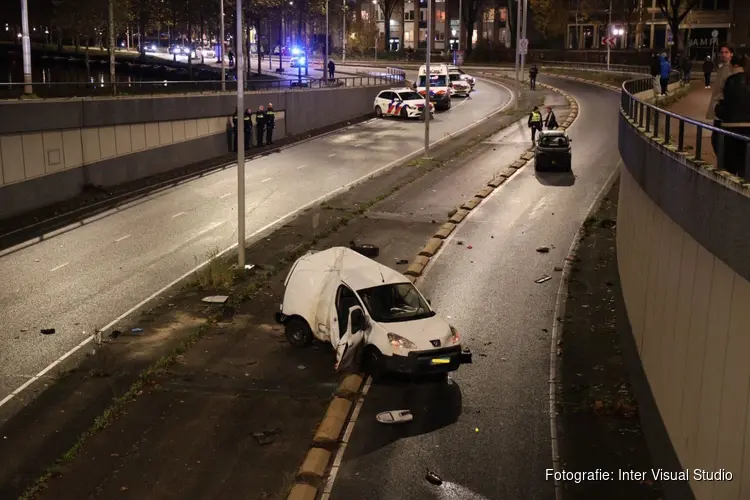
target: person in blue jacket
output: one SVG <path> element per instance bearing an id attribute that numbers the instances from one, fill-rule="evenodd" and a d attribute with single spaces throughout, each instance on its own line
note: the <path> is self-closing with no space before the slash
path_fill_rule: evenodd
<path id="1" fill-rule="evenodd" d="M 661 87 L 662 95 L 666 95 L 668 87 L 671 68 L 670 64 L 668 60 L 663 53 L 660 57 L 660 83 Z"/>

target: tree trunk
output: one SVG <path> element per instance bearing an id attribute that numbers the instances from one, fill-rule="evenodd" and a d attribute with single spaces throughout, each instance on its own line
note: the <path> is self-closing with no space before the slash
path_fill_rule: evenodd
<path id="1" fill-rule="evenodd" d="M 390 46 L 390 35 L 391 31 L 390 26 L 390 14 L 393 14 L 391 9 L 391 13 L 387 13 L 383 8 L 384 24 L 384 36 L 385 52 L 389 52 L 391 47 Z M 377 8 L 381 8 L 378 5 Z"/>
<path id="2" fill-rule="evenodd" d="M 514 21 L 516 17 L 513 13 L 512 8 L 514 3 L 512 0 L 508 2 L 508 13 L 507 18 L 508 34 L 511 48 L 515 48 L 516 44 L 515 30 Z"/>
<path id="3" fill-rule="evenodd" d="M 249 16 L 245 21 L 245 42 L 243 45 L 243 47 L 247 69 L 246 73 L 247 81 L 249 82 L 252 75 L 252 67 L 250 55 L 251 55 L 251 44 L 252 42 L 250 34 L 250 21 Z"/>
<path id="4" fill-rule="evenodd" d="M 146 44 L 144 42 L 144 35 L 145 27 L 143 22 L 142 17 L 139 17 L 138 23 L 139 35 L 138 39 L 139 43 L 139 51 L 141 57 L 145 57 L 145 48 Z M 160 32 L 157 41 L 157 43 L 160 39 Z"/>
<path id="5" fill-rule="evenodd" d="M 187 53 L 188 59 L 188 74 L 189 80 L 193 80 L 193 70 L 192 59 L 193 61 L 192 52 L 192 26 L 191 21 L 188 21 L 187 30 L 187 41 L 188 55 Z"/>
<path id="6" fill-rule="evenodd" d="M 466 20 L 466 38 L 465 42 L 464 49 L 466 56 L 469 56 L 472 52 L 473 48 L 472 43 L 473 33 L 476 21 L 470 18 Z"/>
<path id="7" fill-rule="evenodd" d="M 257 74 L 259 77 L 262 73 L 261 64 L 262 61 L 261 58 L 261 40 L 259 35 L 260 29 L 260 21 L 256 20 L 255 24 L 256 30 L 256 41 L 257 63 Z"/>
<path id="8" fill-rule="evenodd" d="M 87 76 L 87 81 L 90 81 L 91 78 L 90 71 L 89 46 L 90 46 L 90 38 L 88 35 L 86 38 L 86 44 L 84 58 Z"/>
<path id="9" fill-rule="evenodd" d="M 494 14 L 494 18 L 492 30 L 492 38 L 493 44 L 495 48 L 499 48 L 500 44 L 500 39 L 499 35 L 500 29 L 500 8 L 495 7 L 493 8 Z"/>
<path id="10" fill-rule="evenodd" d="M 110 84 L 112 88 L 112 94 L 116 96 L 116 91 L 115 58 L 115 37 L 114 14 L 114 0 L 108 0 L 108 34 L 109 68 Z"/>
<path id="11" fill-rule="evenodd" d="M 201 10 L 200 19 L 200 45 L 203 46 L 204 36 L 204 18 L 203 13 Z M 201 64 L 205 64 L 204 51 L 201 51 Z"/>
<path id="12" fill-rule="evenodd" d="M 80 49 L 80 38 L 78 34 L 76 34 L 74 42 L 75 46 L 75 51 L 76 55 L 79 51 Z"/>
<path id="13" fill-rule="evenodd" d="M 355 5 L 355 19 L 358 25 L 361 25 L 362 21 L 362 5 L 363 1 L 361 0 L 356 0 Z"/>
<path id="14" fill-rule="evenodd" d="M 400 12 L 401 12 L 399 20 L 399 25 L 400 37 L 399 50 L 404 51 L 405 49 L 405 0 L 400 0 Z"/>

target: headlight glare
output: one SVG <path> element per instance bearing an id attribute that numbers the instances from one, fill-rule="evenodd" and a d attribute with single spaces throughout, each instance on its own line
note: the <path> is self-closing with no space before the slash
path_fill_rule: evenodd
<path id="1" fill-rule="evenodd" d="M 394 349 L 400 348 L 407 349 L 413 349 L 417 348 L 416 344 L 403 337 L 393 333 L 388 333 L 387 337 L 390 343 Z"/>
<path id="2" fill-rule="evenodd" d="M 460 342 L 461 340 L 461 336 L 460 334 L 455 327 L 451 326 L 450 327 L 450 328 L 452 335 L 450 340 L 451 344 L 455 344 Z"/>

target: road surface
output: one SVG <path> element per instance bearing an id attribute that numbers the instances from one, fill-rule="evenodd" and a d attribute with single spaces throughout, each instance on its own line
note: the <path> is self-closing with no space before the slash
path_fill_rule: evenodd
<path id="1" fill-rule="evenodd" d="M 0 401 L 34 375 L 89 336 L 94 329 L 103 327 L 206 260 L 207 254 L 216 249 L 223 250 L 236 242 L 236 170 L 235 166 L 156 194 L 145 200 L 132 203 L 46 235 L 41 241 L 34 240 L 0 251 L 0 339 Z M 423 147 L 424 128 L 420 122 L 383 119 L 365 122 L 248 162 L 246 172 L 246 236 L 250 235 L 308 204 Z M 437 114 L 431 125 L 431 138 L 437 140 L 467 127 L 508 103 L 511 95 L 505 88 L 479 82 L 473 99 L 455 102 L 451 111 Z M 55 335 L 41 335 L 40 329 L 55 328 Z"/>
<path id="2" fill-rule="evenodd" d="M 331 500 L 381 500 L 403 498 L 418 500 L 554 500 L 553 481 L 545 481 L 545 470 L 552 467 L 548 394 L 550 334 L 560 274 L 552 269 L 563 264 L 574 235 L 595 198 L 618 166 L 617 131 L 618 96 L 611 92 L 553 78 L 540 78 L 574 95 L 580 104 L 579 116 L 571 130 L 575 179 L 568 174 L 537 174 L 527 166 L 491 196 L 454 233 L 419 285 L 438 312 L 456 325 L 474 352 L 474 365 L 463 366 L 448 381 L 426 381 L 410 384 L 397 380 L 372 386 L 363 404 L 330 496 Z M 411 409 L 414 421 L 399 427 L 377 424 L 375 417 L 380 411 Z M 427 469 L 439 474 L 445 482 L 440 488 L 424 480 Z M 473 160 L 478 167 L 495 159 L 492 152 Z M 413 200 L 418 205 L 441 195 L 429 192 L 424 200 Z M 553 278 L 539 285 L 534 281 L 546 274 Z M 535 252 L 540 245 L 552 248 L 548 254 Z M 520 131 L 514 141 L 528 141 L 523 135 Z"/>

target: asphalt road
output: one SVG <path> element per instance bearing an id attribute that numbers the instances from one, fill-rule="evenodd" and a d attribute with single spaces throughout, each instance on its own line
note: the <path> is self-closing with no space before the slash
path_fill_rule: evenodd
<path id="1" fill-rule="evenodd" d="M 550 334 L 560 276 L 552 268 L 563 263 L 574 235 L 593 201 L 619 163 L 616 121 L 618 95 L 607 91 L 552 78 L 542 78 L 577 97 L 580 107 L 579 116 L 572 128 L 574 178 L 568 174 L 550 173 L 536 175 L 531 167 L 524 168 L 482 204 L 459 228 L 418 285 L 438 311 L 456 326 L 474 353 L 474 362 L 453 373 L 449 381 L 392 381 L 372 386 L 361 409 L 330 496 L 332 500 L 436 499 L 441 500 L 554 500 L 553 481 L 545 481 L 545 470 L 552 467 L 548 395 Z M 377 412 L 410 408 L 415 420 L 401 426 L 385 426 L 376 422 Z M 435 486 L 424 480 L 427 469 L 443 477 L 443 486 Z M 493 153 L 471 160 L 481 165 L 493 161 Z M 553 278 L 539 285 L 533 281 L 546 274 Z M 552 247 L 547 255 L 536 251 L 538 246 Z M 425 202 L 441 193 L 425 193 Z M 523 130 L 515 140 L 528 140 Z"/>
<path id="2" fill-rule="evenodd" d="M 213 249 L 223 250 L 236 242 L 236 166 L 184 184 L 48 234 L 40 241 L 34 240 L 0 252 L 0 327 L 0 400 L 87 337 L 97 328 L 103 327 L 203 261 Z M 393 118 L 369 121 L 285 149 L 278 153 L 246 162 L 246 232 L 248 236 L 307 204 L 420 149 L 423 145 L 423 125 L 417 121 L 407 122 Z M 436 140 L 465 128 L 507 103 L 511 97 L 506 89 L 486 83 L 479 83 L 472 100 L 454 101 L 454 107 L 446 113 L 438 113 L 431 123 L 431 137 Z M 40 335 L 42 328 L 56 328 L 54 335 Z"/>

